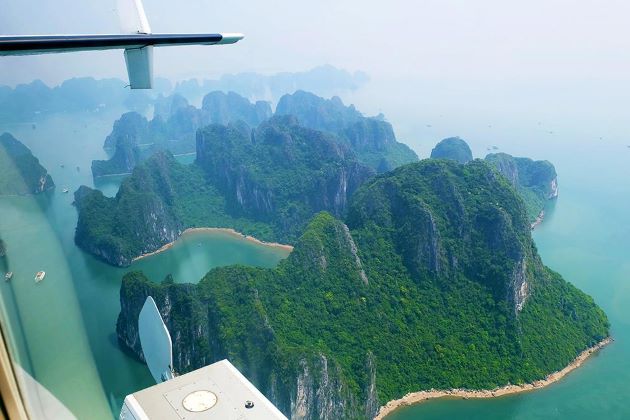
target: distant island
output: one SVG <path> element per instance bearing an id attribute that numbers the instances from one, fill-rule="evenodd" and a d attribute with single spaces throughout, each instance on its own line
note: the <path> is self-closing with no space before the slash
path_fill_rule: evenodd
<path id="1" fill-rule="evenodd" d="M 564 368 L 584 351 L 605 341 L 609 334 L 609 321 L 592 299 L 543 265 L 531 236 L 526 205 L 509 181 L 484 160 L 475 160 L 463 165 L 452 161 L 430 159 L 402 166 L 365 182 L 349 199 L 346 215 L 334 216 L 328 212 L 317 213 L 303 230 L 291 255 L 274 269 L 231 266 L 211 270 L 198 284 L 176 284 L 170 276 L 158 284 L 136 271 L 125 276 L 121 289 L 121 311 L 117 324 L 118 341 L 142 360 L 137 328 L 138 314 L 148 294 L 155 298 L 173 338 L 176 372 L 184 373 L 227 357 L 281 410 L 291 418 L 374 418 L 380 407 L 411 392 L 435 389 L 491 390 L 503 385 L 532 383 Z M 295 137 L 278 135 L 272 139 L 289 141 Z"/>
<path id="2" fill-rule="evenodd" d="M 69 79 L 56 86 L 49 86 L 40 80 L 36 80 L 28 84 L 20 84 L 14 87 L 0 85 L 0 122 L 32 122 L 52 114 L 67 112 L 88 112 L 97 113 L 111 109 L 126 109 L 131 111 L 144 112 L 158 101 L 160 95 L 165 96 L 177 94 L 194 103 L 211 91 L 235 92 L 246 98 L 276 102 L 282 95 L 302 89 L 328 96 L 357 90 L 368 82 L 369 78 L 365 73 L 358 71 L 353 73 L 325 64 L 306 71 L 296 72 L 286 72 L 268 75 L 253 73 L 227 74 L 218 79 L 191 79 L 180 81 L 174 85 L 170 80 L 157 77 L 153 91 L 132 90 L 126 89 L 127 82 L 119 79 L 95 79 L 91 77 L 82 77 Z"/>
<path id="3" fill-rule="evenodd" d="M 300 126 L 294 117 L 274 117 L 253 131 L 245 124 L 211 125 L 199 131 L 197 138 L 197 161 L 191 165 L 180 164 L 167 152 L 160 152 L 136 167 L 132 175 L 124 180 L 115 198 L 106 198 L 100 191 L 82 187 L 75 193 L 75 202 L 79 212 L 75 241 L 81 247 L 114 265 L 129 265 L 133 258 L 151 252 L 176 239 L 184 229 L 195 227 L 228 227 L 265 241 L 291 243 L 298 238 L 310 217 L 323 209 L 340 216 L 346 210 L 348 198 L 361 184 L 375 174 L 372 169 L 358 162 L 354 154 L 330 135 Z"/>
<path id="4" fill-rule="evenodd" d="M 327 100 L 305 91 L 298 91 L 293 94 L 283 96 L 278 103 L 275 115 L 294 115 L 301 124 L 309 128 L 335 134 L 341 142 L 349 147 L 354 151 L 361 162 L 381 173 L 411 162 L 417 161 L 418 157 L 413 150 L 403 143 L 398 142 L 391 124 L 386 121 L 383 115 L 372 117 L 365 117 L 352 105 L 346 107 L 338 96 Z"/>
<path id="5" fill-rule="evenodd" d="M 547 161 L 535 161 L 529 158 L 519 157 L 514 157 L 505 153 L 497 153 L 487 155 L 485 160 L 495 166 L 511 183 L 523 198 L 526 205 L 529 217 L 533 227 L 543 220 L 546 201 L 556 199 L 558 195 L 558 187 L 557 176 L 554 165 Z"/>
<path id="6" fill-rule="evenodd" d="M 125 88 L 126 83 L 118 79 L 104 79 L 98 80 L 88 77 L 68 79 L 57 86 L 50 87 L 40 80 L 36 80 L 28 84 L 21 84 L 13 88 L 0 85 L 0 122 L 31 122 L 51 114 L 63 112 L 100 112 L 109 108 L 116 108 L 121 107 L 141 111 L 146 110 L 153 101 L 144 91 L 132 91 Z"/>
<path id="7" fill-rule="evenodd" d="M 203 109 L 194 111 L 178 99 L 188 114 L 198 112 L 209 120 L 225 122 L 229 124 L 210 124 L 196 131 L 195 139 L 196 161 L 191 165 L 179 164 L 168 151 L 160 151 L 141 163 L 130 158 L 122 161 L 135 163 L 133 173 L 123 183 L 115 198 L 108 198 L 98 191 L 82 186 L 74 195 L 79 212 L 75 241 L 80 247 L 114 265 L 128 266 L 134 258 L 152 252 L 173 241 L 186 229 L 196 227 L 220 227 L 231 228 L 264 241 L 293 244 L 301 234 L 309 219 L 318 211 L 327 211 L 339 218 L 345 213 L 349 198 L 356 189 L 378 172 L 419 159 L 413 151 L 396 140 L 390 124 L 380 118 L 365 117 L 351 106 L 347 107 L 337 98 L 328 100 L 303 92 L 284 96 L 282 111 L 294 107 L 296 112 L 285 115 L 281 112 L 254 127 L 244 121 L 244 116 L 252 116 L 251 124 L 268 114 L 264 105 L 253 104 L 235 94 L 212 93 L 206 96 Z M 116 155 L 130 143 L 139 145 L 139 138 L 159 138 L 140 115 L 128 114 L 115 123 L 114 133 L 106 140 L 117 147 Z M 294 116 L 314 107 L 317 103 L 319 129 L 306 117 Z M 228 112 L 224 110 L 227 105 L 233 109 Z"/>
<path id="8" fill-rule="evenodd" d="M 201 109 L 189 105 L 187 100 L 179 95 L 158 98 L 155 105 L 154 118 L 150 121 L 135 111 L 124 114 L 114 124 L 112 132 L 105 140 L 104 149 L 114 151 L 112 158 L 106 161 L 98 160 L 92 162 L 92 173 L 95 178 L 103 176 L 125 174 L 131 173 L 136 164 L 158 151 L 168 151 L 174 154 L 187 154 L 196 152 L 195 137 L 198 129 L 212 123 L 227 124 L 231 122 L 242 121 L 253 127 L 272 116 L 271 106 L 266 102 L 251 103 L 246 99 L 234 93 L 225 93 L 216 91 L 205 95 Z"/>
<path id="9" fill-rule="evenodd" d="M 430 157 L 436 159 L 451 159 L 463 164 L 467 163 L 473 159 L 473 156 L 469 146 L 465 141 L 458 137 L 452 137 L 441 140 L 432 151 Z"/>
<path id="10" fill-rule="evenodd" d="M 41 193 L 55 187 L 54 183 L 47 171 L 32 154 L 31 150 L 19 141 L 9 133 L 5 133 L 0 136 L 0 195 L 25 195 Z"/>
<path id="11" fill-rule="evenodd" d="M 359 71 L 351 73 L 345 70 L 337 68 L 331 65 L 321 65 L 305 71 L 291 72 L 284 72 L 268 75 L 253 73 L 226 74 L 217 79 L 206 79 L 202 80 L 192 79 L 179 82 L 173 87 L 173 92 L 184 96 L 190 100 L 202 97 L 206 94 L 213 91 L 234 92 L 240 95 L 251 99 L 275 102 L 283 95 L 300 90 L 309 91 L 321 96 L 331 96 L 360 89 L 369 81 L 369 77 L 366 73 Z"/>
<path id="12" fill-rule="evenodd" d="M 544 209 L 548 201 L 555 199 L 558 195 L 558 188 L 557 175 L 553 164 L 547 161 L 535 161 L 529 158 L 521 157 L 514 157 L 505 153 L 490 153 L 484 159 L 490 163 L 508 180 L 521 196 L 525 202 L 528 216 L 533 227 L 540 223 L 544 216 Z M 467 143 L 458 136 L 441 140 L 432 151 L 431 158 L 453 160 L 460 163 L 467 163 L 473 159 L 472 153 Z"/>
<path id="13" fill-rule="evenodd" d="M 201 109 L 189 105 L 186 99 L 176 94 L 170 97 L 161 97 L 156 101 L 154 118 L 150 121 L 136 112 L 127 113 L 114 123 L 112 133 L 105 139 L 104 148 L 114 152 L 112 158 L 106 161 L 92 161 L 92 170 L 94 177 L 130 173 L 137 164 L 158 151 L 168 151 L 175 155 L 195 153 L 197 130 L 210 124 L 226 125 L 230 123 L 243 122 L 253 129 L 272 116 L 270 103 L 262 101 L 252 102 L 233 92 L 225 93 L 215 90 L 204 97 Z M 359 160 L 379 172 L 383 172 L 406 163 L 417 161 L 417 155 L 406 145 L 397 141 L 392 126 L 381 117 L 365 117 L 351 105 L 346 107 L 338 96 L 328 100 L 304 91 L 298 91 L 293 94 L 283 96 L 277 106 L 276 116 L 293 115 L 305 127 L 334 134 L 339 142 L 353 150 Z"/>

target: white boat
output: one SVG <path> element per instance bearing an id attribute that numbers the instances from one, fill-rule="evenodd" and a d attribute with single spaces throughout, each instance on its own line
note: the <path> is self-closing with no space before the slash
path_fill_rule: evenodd
<path id="1" fill-rule="evenodd" d="M 45 271 L 40 271 L 36 273 L 35 277 L 35 281 L 38 283 L 42 281 L 45 277 L 46 274 Z"/>
<path id="2" fill-rule="evenodd" d="M 68 188 L 64 188 L 62 191 L 64 192 L 62 193 L 68 193 L 69 191 L 69 189 Z"/>
<path id="3" fill-rule="evenodd" d="M 13 276 L 13 272 L 7 272 L 5 275 L 5 281 L 10 281 Z"/>

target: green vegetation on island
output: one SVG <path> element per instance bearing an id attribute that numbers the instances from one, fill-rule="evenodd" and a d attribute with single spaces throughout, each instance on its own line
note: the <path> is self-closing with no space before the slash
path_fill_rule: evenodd
<path id="1" fill-rule="evenodd" d="M 0 136 L 0 195 L 25 195 L 41 193 L 54 187 L 54 182 L 46 170 L 33 155 L 30 149 L 23 144 L 8 133 L 5 133 Z"/>
<path id="2" fill-rule="evenodd" d="M 199 131 L 197 138 L 197 161 L 191 165 L 179 164 L 168 152 L 160 152 L 136 167 L 132 175 L 124 180 L 116 197 L 108 198 L 99 191 L 81 187 L 74 195 L 79 213 L 75 241 L 81 247 L 114 265 L 128 265 L 134 257 L 153 251 L 176 239 L 184 229 L 192 227 L 227 227 L 268 241 L 295 242 L 312 215 L 324 209 L 340 217 L 346 209 L 349 197 L 359 186 L 374 174 L 371 169 L 358 163 L 351 150 L 340 144 L 331 135 L 299 126 L 294 117 L 274 117 L 253 131 L 245 124 L 211 125 Z"/>
<path id="3" fill-rule="evenodd" d="M 204 97 L 202 109 L 189 105 L 185 98 L 177 94 L 167 98 L 161 97 L 156 100 L 154 118 L 150 121 L 136 112 L 125 113 L 114 123 L 113 132 L 105 139 L 104 149 L 115 151 L 110 160 L 96 160 L 92 162 L 92 173 L 95 178 L 108 175 L 130 173 L 137 164 L 159 151 L 168 151 L 175 155 L 195 153 L 196 144 L 195 137 L 198 129 L 212 123 L 226 124 L 232 122 L 243 121 L 254 127 L 271 116 L 272 112 L 269 103 L 260 101 L 253 103 L 234 93 L 212 92 Z"/>
<path id="4" fill-rule="evenodd" d="M 528 215 L 531 222 L 535 221 L 541 212 L 545 207 L 546 202 L 556 198 L 558 194 L 557 174 L 553 165 L 548 161 L 535 161 L 529 158 L 519 157 L 514 157 L 505 153 L 487 154 L 485 160 L 497 168 L 500 173 L 506 177 L 522 197 L 526 205 Z"/>
<path id="5" fill-rule="evenodd" d="M 432 151 L 430 157 L 436 159 L 451 159 L 463 164 L 467 163 L 473 159 L 472 153 L 467 143 L 459 137 L 452 137 L 441 140 Z"/>
<path id="6" fill-rule="evenodd" d="M 298 91 L 291 95 L 286 95 L 281 98 L 276 109 L 276 115 L 294 115 L 302 125 L 314 129 L 332 133 L 338 137 L 340 142 L 351 148 L 356 154 L 359 161 L 371 167 L 378 172 L 385 172 L 407 163 L 418 161 L 416 153 L 406 145 L 397 141 L 391 124 L 385 121 L 382 114 L 376 117 L 364 117 L 353 105 L 345 106 L 339 97 L 325 99 L 304 91 Z"/>
<path id="7" fill-rule="evenodd" d="M 520 195 L 525 204 L 529 220 L 532 225 L 542 220 L 541 216 L 548 200 L 556 199 L 558 193 L 557 176 L 554 166 L 548 161 L 535 161 L 529 158 L 521 157 L 514 157 L 505 153 L 493 153 L 486 156 L 485 160 L 498 170 L 507 179 Z M 431 158 L 438 159 L 449 159 L 463 164 L 473 160 L 472 153 L 467 143 L 459 137 L 451 137 L 440 141 L 432 151 Z"/>
<path id="8" fill-rule="evenodd" d="M 121 289 L 121 311 L 117 326 L 119 341 L 141 358 L 137 335 L 137 316 L 147 295 L 154 296 L 174 340 L 175 370 L 182 373 L 227 357 L 288 416 L 303 418 L 372 418 L 381 404 L 415 390 L 460 388 L 483 389 L 534 381 L 569 364 L 579 353 L 608 336 L 608 319 L 589 297 L 543 265 L 531 236 L 524 202 L 508 182 L 485 162 L 478 160 L 462 165 L 444 160 L 427 160 L 405 166 L 367 181 L 353 196 L 345 223 L 327 213 L 318 213 L 311 221 L 289 257 L 272 270 L 234 266 L 211 270 L 198 284 L 175 284 L 171 278 L 155 284 L 139 272 L 125 276 Z"/>

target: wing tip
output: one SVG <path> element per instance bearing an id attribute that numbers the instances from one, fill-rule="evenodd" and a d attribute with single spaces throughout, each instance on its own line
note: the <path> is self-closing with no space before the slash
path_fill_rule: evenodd
<path id="1" fill-rule="evenodd" d="M 243 39 L 244 38 L 244 34 L 240 33 L 221 33 L 222 38 L 221 42 L 216 43 L 220 45 L 227 44 L 233 44 Z"/>

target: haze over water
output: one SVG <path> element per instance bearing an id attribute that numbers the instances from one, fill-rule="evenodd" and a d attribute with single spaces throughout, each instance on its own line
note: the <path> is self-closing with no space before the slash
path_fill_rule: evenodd
<path id="1" fill-rule="evenodd" d="M 560 193 L 557 203 L 548 210 L 546 220 L 533 234 L 544 262 L 595 299 L 609 317 L 615 342 L 557 384 L 536 392 L 490 400 L 439 400 L 400 410 L 390 419 L 443 418 L 629 418 L 630 410 L 625 403 L 630 397 L 630 298 L 630 182 L 630 133 L 627 112 L 618 107 L 628 88 L 619 89 L 619 95 L 602 107 L 592 86 L 584 97 L 561 87 L 549 85 L 515 88 L 488 83 L 484 86 L 461 83 L 445 84 L 382 79 L 377 77 L 363 89 L 343 98 L 367 114 L 383 112 L 393 125 L 399 139 L 410 145 L 424 159 L 439 139 L 457 134 L 469 142 L 475 156 L 483 158 L 493 144 L 507 153 L 552 161 L 558 173 Z M 287 254 L 222 235 L 190 235 L 167 252 L 139 261 L 128 269 L 113 268 L 80 251 L 73 242 L 77 211 L 71 206 L 72 194 L 81 184 L 93 185 L 89 166 L 92 159 L 104 159 L 103 140 L 123 110 L 114 110 L 106 115 L 73 114 L 52 117 L 32 128 L 30 124 L 0 126 L 0 132 L 9 131 L 28 146 L 50 172 L 57 186 L 54 192 L 36 197 L 0 198 L 0 232 L 9 245 L 9 263 L 16 276 L 9 283 L 0 283 L 3 300 L 15 331 L 20 363 L 80 418 L 107 418 L 117 414 L 125 394 L 152 384 L 147 367 L 117 349 L 115 330 L 121 277 L 128 271 L 142 269 L 156 282 L 171 272 L 178 282 L 196 282 L 213 266 L 237 263 L 271 266 Z M 115 195 L 119 179 L 98 183 L 107 195 Z M 32 276 L 40 269 L 47 270 L 46 280 L 35 286 Z M 68 186 L 70 194 L 60 192 Z"/>

